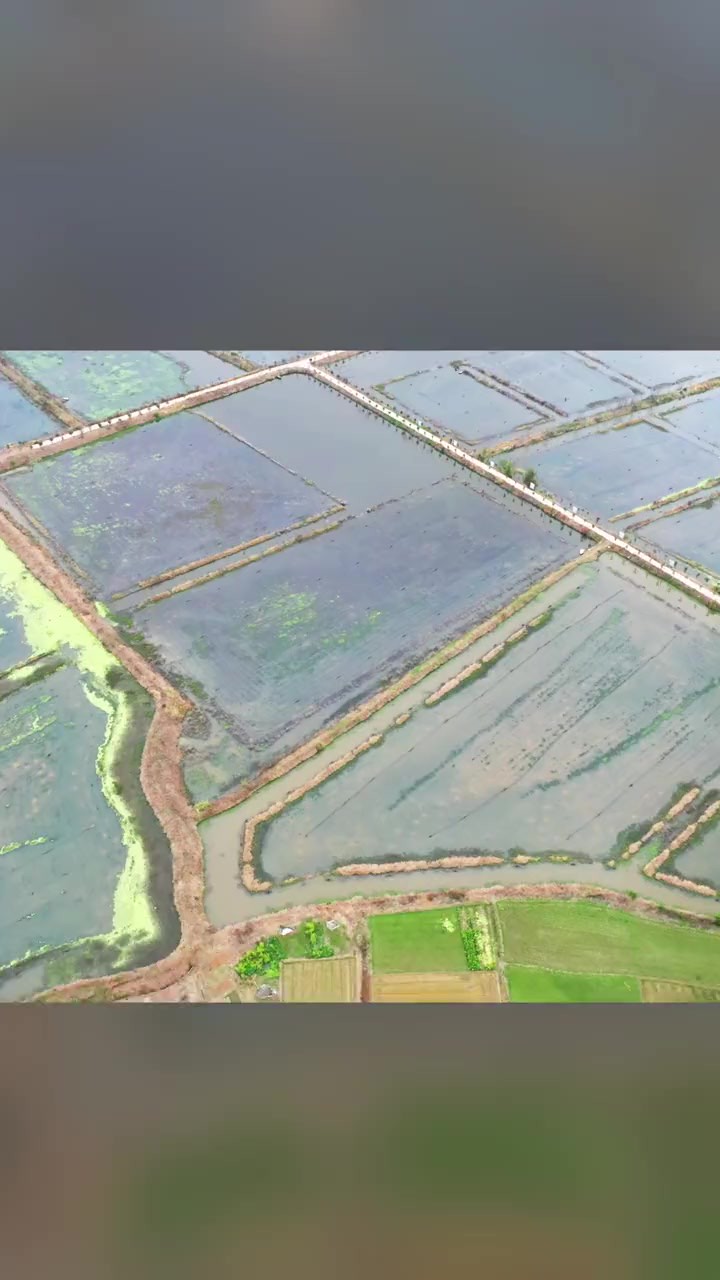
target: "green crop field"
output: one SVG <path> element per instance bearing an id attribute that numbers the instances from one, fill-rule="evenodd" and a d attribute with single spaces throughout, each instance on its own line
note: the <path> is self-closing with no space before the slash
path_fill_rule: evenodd
<path id="1" fill-rule="evenodd" d="M 439 908 L 425 911 L 397 913 L 374 916 L 369 920 L 372 954 L 372 965 L 374 973 L 433 972 L 459 972 L 468 969 L 462 943 L 459 914 L 456 908 Z"/>
<path id="2" fill-rule="evenodd" d="M 401 911 L 395 915 L 370 915 L 370 941 L 372 945 L 373 967 L 374 973 L 460 973 L 467 968 L 460 932 L 460 917 L 456 908 L 438 908 L 428 911 Z"/>
<path id="3" fill-rule="evenodd" d="M 639 980 L 633 977 L 604 974 L 584 974 L 552 971 L 529 966 L 511 965 L 505 970 L 511 1000 L 515 1002 L 540 1003 L 562 1003 L 641 1002 L 643 998 Z"/>
<path id="4" fill-rule="evenodd" d="M 536 966 L 564 973 L 609 974 L 671 980 L 703 987 L 720 987 L 720 934 L 686 925 L 643 919 L 628 912 L 589 902 L 505 902 L 498 903 L 498 913 L 502 930 L 505 962 L 509 965 Z"/>

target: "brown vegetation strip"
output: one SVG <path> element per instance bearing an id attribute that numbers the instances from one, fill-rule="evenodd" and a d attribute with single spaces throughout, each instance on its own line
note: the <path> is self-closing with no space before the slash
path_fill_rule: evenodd
<path id="1" fill-rule="evenodd" d="M 380 863 L 367 863 L 345 864 L 335 868 L 334 873 L 339 876 L 385 875 L 435 869 L 447 869 L 452 870 L 501 865 L 506 861 L 501 857 L 496 855 L 450 855 L 436 859 L 397 860 Z"/>
<path id="2" fill-rule="evenodd" d="M 208 353 L 215 356 L 224 362 L 233 365 L 242 371 L 250 373 L 255 371 L 262 366 L 256 365 L 251 361 L 236 352 L 213 350 Z"/>
<path id="3" fill-rule="evenodd" d="M 283 528 L 256 537 L 243 543 L 230 547 L 141 581 L 130 589 L 114 593 L 110 598 L 114 600 L 122 599 L 136 591 L 151 588 L 217 561 L 239 553 L 327 518 L 344 510 L 344 504 L 339 503 L 325 511 L 312 515 Z"/>
<path id="4" fill-rule="evenodd" d="M 261 788 L 285 775 L 298 765 L 310 759 L 351 729 L 364 722 L 373 714 L 488 634 L 543 592 L 584 564 L 595 559 L 608 548 L 606 543 L 596 545 L 551 573 L 512 601 L 489 619 L 479 624 L 431 655 L 396 681 L 382 689 L 341 720 L 336 722 L 259 774 L 208 803 L 199 803 L 197 813 L 204 819 L 216 816 L 238 805 Z"/>
<path id="5" fill-rule="evenodd" d="M 710 897 L 717 897 L 716 891 L 709 886 L 671 874 L 662 872 L 658 872 L 654 878 L 664 882 L 673 887 Z"/>
<path id="6" fill-rule="evenodd" d="M 9 380 L 13 382 L 24 395 L 41 409 L 69 429 L 74 430 L 87 425 L 87 421 L 72 410 L 59 399 L 30 377 L 10 360 L 7 356 L 0 354 L 0 372 Z"/>
<path id="7" fill-rule="evenodd" d="M 523 639 L 546 618 L 543 614 L 523 626 L 501 643 L 495 646 L 478 660 L 469 665 L 425 699 L 425 706 L 432 706 L 478 673 L 485 666 L 495 662 L 499 658 L 510 648 Z"/>
<path id="8" fill-rule="evenodd" d="M 194 812 L 186 793 L 181 772 L 180 739 L 183 719 L 192 706 L 151 664 L 122 640 L 110 623 L 103 619 L 80 587 L 26 531 L 20 529 L 4 512 L 0 511 L 0 536 L 26 567 L 60 602 L 68 607 L 153 698 L 155 712 L 144 747 L 141 766 L 141 783 L 147 799 L 166 833 L 172 849 L 174 896 L 181 926 L 181 942 L 177 952 L 159 963 L 161 974 L 175 973 L 178 978 L 189 967 L 191 950 L 206 937 L 209 927 L 203 905 L 203 847 L 197 830 Z M 103 990 L 114 991 L 143 984 L 143 969 L 103 979 Z M 96 985 L 92 979 L 72 986 L 88 989 Z"/>
<path id="9" fill-rule="evenodd" d="M 654 823 L 640 839 L 628 845 L 621 855 L 621 860 L 627 860 L 633 857 L 651 838 L 664 830 L 667 823 L 675 817 L 693 802 L 700 793 L 700 787 L 695 787 L 686 792 L 676 804 L 671 807 L 663 817 Z"/>
<path id="10" fill-rule="evenodd" d="M 683 513 L 696 507 L 700 507 L 709 502 L 715 503 L 720 496 L 720 487 L 716 489 L 709 488 L 702 492 L 695 494 L 690 498 L 667 511 L 663 511 L 658 515 L 651 515 L 642 520 L 632 522 L 627 528 L 637 531 L 650 525 Z"/>
<path id="11" fill-rule="evenodd" d="M 285 550 L 293 546 L 319 537 L 340 527 L 346 521 L 338 520 L 306 533 L 301 533 L 277 545 L 272 546 L 261 552 L 230 563 L 208 573 L 179 584 L 167 590 L 155 594 L 140 603 L 134 611 L 137 612 L 153 604 L 169 598 L 197 586 L 217 579 L 227 574 Z"/>
<path id="12" fill-rule="evenodd" d="M 697 892 L 705 893 L 709 892 L 714 895 L 715 891 L 696 885 L 694 881 L 684 880 L 681 883 L 677 877 L 672 877 L 669 881 L 667 875 L 658 876 L 659 868 L 675 853 L 692 839 L 697 833 L 699 828 L 713 818 L 720 810 L 720 800 L 716 800 L 703 811 L 696 820 L 681 831 L 679 835 L 643 867 L 643 873 L 650 878 L 657 876 L 671 883 L 677 882 L 683 888 L 691 887 Z"/>
<path id="13" fill-rule="evenodd" d="M 704 479 L 697 484 L 661 497 L 651 502 L 609 518 L 609 524 L 624 522 L 633 516 L 641 514 L 646 511 L 653 511 L 672 504 L 680 499 L 694 497 L 713 488 L 720 483 L 720 476 L 715 476 Z M 635 524 L 636 528 L 641 526 Z M 677 510 L 672 513 L 677 514 Z"/>
<path id="14" fill-rule="evenodd" d="M 272 882 L 258 880 L 255 863 L 255 839 L 259 827 L 320 785 L 332 775 L 344 768 L 359 756 L 381 742 L 383 738 L 383 734 L 375 734 L 335 761 L 328 764 L 325 769 L 256 816 L 249 818 L 245 826 L 242 850 L 242 883 L 251 892 L 263 892 L 272 888 Z"/>

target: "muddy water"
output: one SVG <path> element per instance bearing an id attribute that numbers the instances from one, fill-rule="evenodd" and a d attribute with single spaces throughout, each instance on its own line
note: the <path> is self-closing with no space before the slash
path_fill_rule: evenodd
<path id="1" fill-rule="evenodd" d="M 281 815 L 267 829 L 261 857 L 269 875 L 313 875 L 313 879 L 256 899 L 269 906 L 321 897 L 458 883 L 581 881 L 647 893 L 649 883 L 634 865 L 533 864 L 529 867 L 338 879 L 329 874 L 335 864 L 389 853 L 426 856 L 439 850 L 438 823 L 447 826 L 442 851 L 492 850 L 503 853 L 519 846 L 539 855 L 558 850 L 593 859 L 607 858 L 620 832 L 633 823 L 649 821 L 667 802 L 679 781 L 701 775 L 709 784 L 719 765 L 716 731 L 720 706 L 713 668 L 718 636 L 699 608 L 687 602 L 670 608 L 660 589 L 642 591 L 634 568 L 601 560 L 560 583 L 506 625 L 324 752 L 323 767 L 374 733 L 388 729 L 397 714 L 415 709 L 410 721 L 388 733 L 385 742 Z M 310 761 L 239 808 L 201 826 L 207 854 L 208 908 L 216 924 L 256 912 L 238 881 L 239 847 L 245 820 L 319 772 Z M 554 603 L 557 618 L 509 651 L 481 682 L 451 695 L 432 710 L 421 705 L 424 697 L 490 646 Z M 652 886 L 660 900 L 679 901 L 678 891 Z"/>
<path id="2" fill-rule="evenodd" d="M 714 824 L 702 838 L 693 843 L 676 858 L 674 866 L 665 868 L 684 878 L 694 879 L 708 883 L 720 891 L 720 825 Z"/>

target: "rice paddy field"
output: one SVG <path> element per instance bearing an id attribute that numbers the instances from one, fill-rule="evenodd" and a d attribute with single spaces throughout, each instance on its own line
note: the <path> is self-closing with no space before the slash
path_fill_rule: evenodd
<path id="1" fill-rule="evenodd" d="M 531 396 L 557 413 L 572 417 L 593 412 L 632 400 L 638 396 L 637 387 L 626 380 L 625 376 L 608 368 L 600 368 L 588 362 L 578 352 L 486 351 L 476 354 L 478 367 Z"/>
<path id="2" fill-rule="evenodd" d="M 660 498 L 693 487 L 710 478 L 720 476 L 720 454 L 669 429 L 643 421 L 632 425 L 590 429 L 558 437 L 530 447 L 513 450 L 511 457 L 513 465 L 520 470 L 531 467 L 535 470 L 539 486 L 563 500 L 604 518 L 617 516 L 650 504 Z"/>
<path id="3" fill-rule="evenodd" d="M 461 855 L 524 856 L 604 861 L 626 846 L 629 831 L 646 824 L 671 803 L 681 781 L 711 787 L 720 773 L 720 678 L 717 667 L 718 624 L 676 592 L 644 578 L 637 570 L 606 556 L 573 571 L 544 599 L 542 593 L 528 609 L 541 623 L 480 670 L 476 670 L 433 705 L 418 704 L 404 723 L 385 732 L 382 741 L 314 788 L 263 826 L 260 850 L 263 875 L 277 882 L 289 876 L 326 874 L 341 863 L 387 863 Z M 491 652 L 498 637 L 490 635 L 474 652 Z"/>
<path id="4" fill-rule="evenodd" d="M 167 841 L 139 785 L 140 754 L 152 713 L 152 702 L 81 624 L 27 573 L 7 548 L 0 552 L 0 604 L 3 630 L 14 637 L 15 649 L 2 654 L 3 665 L 22 648 L 22 665 L 0 672 L 0 805 L 4 813 L 0 849 L 0 998 L 12 998 L 19 983 L 24 995 L 70 977 L 91 975 L 156 957 L 174 944 L 178 928 L 172 898 L 170 853 Z"/>
<path id="5" fill-rule="evenodd" d="M 208 405 L 202 413 L 241 440 L 268 454 L 281 465 L 305 477 L 346 504 L 349 514 L 360 515 L 370 508 L 426 488 L 442 478 L 459 474 L 456 466 L 432 449 L 412 441 L 408 435 L 355 405 L 352 401 L 305 375 L 291 374 Z"/>
<path id="6" fill-rule="evenodd" d="M 645 919 L 631 913 L 590 902 L 503 901 L 496 904 L 511 1000 L 624 1000 L 642 998 L 641 982 L 678 982 L 696 989 L 720 990 L 720 930 L 702 930 L 690 925 Z"/>
<path id="7" fill-rule="evenodd" d="M 682 404 L 671 412 L 663 415 L 664 420 L 672 427 L 685 436 L 720 454 L 720 392 L 716 390 L 708 394 L 694 398 L 688 403 Z"/>
<path id="8" fill-rule="evenodd" d="M 720 578 L 720 494 L 711 490 L 706 499 L 683 511 L 675 513 L 671 510 L 665 515 L 661 515 L 638 531 L 638 541 L 648 543 L 671 555 L 681 558 L 694 567 L 702 566 Z"/>
<path id="9" fill-rule="evenodd" d="M 468 484 L 449 480 L 341 524 L 339 528 L 136 612 L 132 622 L 174 681 L 183 682 L 209 722 L 194 743 L 188 737 L 187 780 L 194 798 L 205 799 L 285 753 L 409 668 L 427 653 L 491 614 L 532 580 L 577 554 L 581 539 L 531 513 L 519 512 Z"/>
<path id="10" fill-rule="evenodd" d="M 445 435 L 456 435 L 469 443 L 491 443 L 517 430 L 548 420 L 548 409 L 511 389 L 487 383 L 477 366 L 484 352 L 441 352 L 368 352 L 337 363 L 333 370 L 354 385 L 377 395 L 383 400 L 411 416 L 421 418 Z"/>
<path id="11" fill-rule="evenodd" d="M 215 382 L 238 375 L 239 371 L 205 352 L 113 351 L 6 351 L 5 355 L 20 369 L 47 391 L 67 402 L 70 408 L 89 421 L 97 420 L 193 389 L 208 382 Z"/>
<path id="12" fill-rule="evenodd" d="M 14 384 L 0 374 L 0 448 L 13 444 L 25 442 L 54 432 L 57 428 L 55 421 L 31 401 L 26 398 Z"/>
<path id="13" fill-rule="evenodd" d="M 58 553 L 79 572 L 94 595 L 105 598 L 161 572 L 283 528 L 333 506 L 335 499 L 195 414 L 182 413 L 46 459 L 29 469 L 9 474 L 5 482 L 10 492 L 49 534 Z"/>
<path id="14" fill-rule="evenodd" d="M 720 355 L 714 351 L 597 351 L 588 353 L 607 366 L 611 371 L 632 379 L 655 391 L 659 391 L 689 382 L 701 381 L 720 376 Z"/>

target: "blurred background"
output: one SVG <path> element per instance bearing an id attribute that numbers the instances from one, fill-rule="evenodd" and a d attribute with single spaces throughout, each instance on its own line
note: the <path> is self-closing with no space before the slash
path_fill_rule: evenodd
<path id="1" fill-rule="evenodd" d="M 17 1006 L 4 1009 L 5 1031 L 0 1077 L 5 1184 L 0 1202 L 3 1275 L 24 1277 L 202 1277 L 215 1274 L 326 1276 L 491 1274 L 498 1278 L 713 1275 L 716 1250 L 715 1111 L 719 1030 L 701 1008 L 586 1008 L 509 1010 L 484 1006 L 469 1017 L 463 1009 L 182 1008 L 70 1009 Z"/>
<path id="2" fill-rule="evenodd" d="M 3 185 L 0 226 L 5 251 L 0 262 L 5 347 L 406 347 L 597 348 L 718 345 L 717 303 L 720 267 L 716 221 L 720 180 L 712 161 L 720 94 L 716 65 L 720 10 L 711 0 L 637 0 L 633 5 L 589 0 L 444 0 L 383 5 L 362 0 L 211 0 L 133 0 L 111 7 L 88 0 L 4 0 L 0 46 L 0 151 Z"/>

